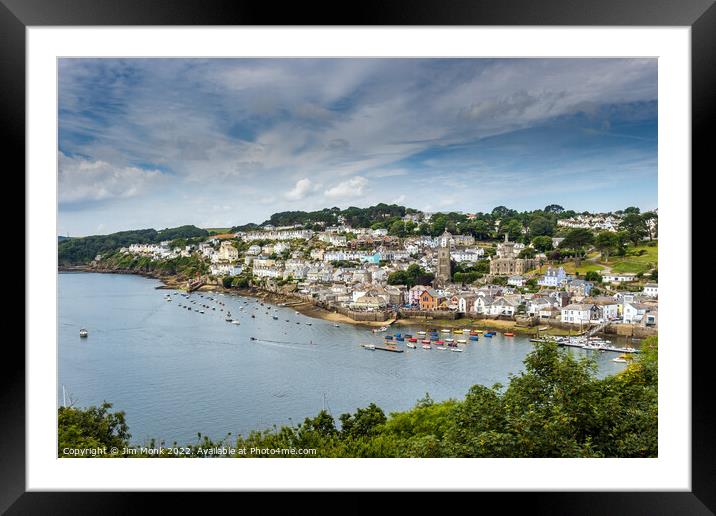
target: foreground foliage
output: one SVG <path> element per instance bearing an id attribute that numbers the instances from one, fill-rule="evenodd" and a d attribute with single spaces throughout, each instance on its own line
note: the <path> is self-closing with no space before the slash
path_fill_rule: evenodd
<path id="1" fill-rule="evenodd" d="M 339 417 L 340 426 L 326 410 L 298 425 L 257 432 L 235 439 L 230 436 L 217 443 L 199 434 L 198 442 L 187 446 L 189 456 L 204 456 L 202 450 L 213 447 L 229 446 L 239 449 L 315 449 L 318 457 L 654 457 L 658 454 L 657 340 L 654 336 L 644 342 L 641 354 L 620 373 L 601 379 L 597 378 L 595 361 L 587 358 L 577 359 L 552 343 L 538 344 L 525 360 L 525 371 L 511 377 L 508 387 L 474 385 L 462 401 L 452 400 L 436 403 L 427 395 L 411 410 L 387 415 L 375 404 Z M 60 451 L 66 443 L 95 442 L 105 446 L 117 445 L 118 439 L 126 445 L 129 438 L 122 413 L 109 414 L 105 403 L 100 409 L 60 409 Z"/>

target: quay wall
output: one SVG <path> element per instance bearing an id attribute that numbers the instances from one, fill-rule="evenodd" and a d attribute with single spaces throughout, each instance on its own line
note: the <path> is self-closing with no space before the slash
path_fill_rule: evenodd
<path id="1" fill-rule="evenodd" d="M 401 318 L 412 319 L 424 319 L 428 320 L 432 319 L 453 320 L 460 318 L 464 315 L 456 312 L 450 311 L 417 310 L 402 310 L 398 312 Z"/>
<path id="2" fill-rule="evenodd" d="M 627 324 L 610 324 L 604 331 L 604 333 L 608 334 L 631 337 L 638 338 L 644 338 L 658 335 L 658 328 L 649 327 Z"/>

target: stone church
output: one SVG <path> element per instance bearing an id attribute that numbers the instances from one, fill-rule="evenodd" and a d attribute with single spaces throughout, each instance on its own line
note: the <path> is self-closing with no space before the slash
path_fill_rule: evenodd
<path id="1" fill-rule="evenodd" d="M 515 249 L 515 242 L 510 242 L 506 233 L 504 243 L 498 247 L 497 254 L 491 258 L 490 267 L 490 275 L 514 275 L 523 274 L 528 271 L 534 269 L 538 266 L 538 260 L 532 259 L 518 258 L 518 253 Z"/>
<path id="2" fill-rule="evenodd" d="M 445 285 L 450 283 L 451 277 L 450 245 L 452 235 L 446 230 L 441 236 L 439 245 L 437 248 L 437 266 L 435 278 L 435 285 Z"/>

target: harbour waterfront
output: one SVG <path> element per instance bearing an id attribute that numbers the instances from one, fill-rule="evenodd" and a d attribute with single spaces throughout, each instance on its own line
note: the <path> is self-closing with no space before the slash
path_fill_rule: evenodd
<path id="1" fill-rule="evenodd" d="M 404 341 L 398 344 L 404 353 L 385 353 L 366 350 L 361 344 L 382 345 L 385 334 L 404 333 L 414 334 L 427 327 L 401 325 L 386 333 L 372 333 L 368 328 L 306 317 L 287 307 L 265 304 L 253 298 L 213 293 L 192 293 L 193 304 L 174 290 L 155 290 L 161 282 L 139 276 L 90 273 L 63 273 L 59 274 L 58 377 L 58 406 L 63 403 L 63 387 L 76 406 L 96 405 L 106 400 L 125 412 L 134 443 L 143 443 L 152 438 L 182 444 L 196 441 L 198 431 L 215 439 L 302 421 L 306 416 L 313 416 L 325 406 L 335 416 L 375 402 L 386 412 L 410 409 L 427 391 L 433 399 L 463 398 L 471 385 L 503 383 L 522 370 L 524 357 L 533 348 L 527 336 L 506 337 L 501 333 L 466 344 L 462 353 L 406 347 Z M 610 361 L 615 355 L 580 350 L 568 350 L 578 356 L 592 353 L 597 359 L 600 376 L 622 371 L 626 365 Z M 225 321 L 227 309 L 239 325 Z M 79 338 L 80 327 L 88 330 L 88 338 Z"/>

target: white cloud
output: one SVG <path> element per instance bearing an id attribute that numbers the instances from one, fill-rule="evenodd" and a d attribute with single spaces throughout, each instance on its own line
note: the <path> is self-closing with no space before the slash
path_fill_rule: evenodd
<path id="1" fill-rule="evenodd" d="M 311 181 L 307 177 L 302 179 L 298 180 L 293 188 L 284 194 L 285 198 L 289 200 L 300 200 L 306 197 L 306 196 L 311 190 L 313 186 Z"/>
<path id="2" fill-rule="evenodd" d="M 333 187 L 325 191 L 325 197 L 332 199 L 344 199 L 352 197 L 358 197 L 362 195 L 368 183 L 368 182 L 364 177 L 356 176 Z"/>
<path id="3" fill-rule="evenodd" d="M 129 166 L 119 167 L 102 160 L 90 160 L 79 157 L 70 157 L 59 151 L 59 200 L 63 203 L 70 203 L 80 201 L 99 201 L 120 198 L 129 198 L 145 193 L 163 181 L 164 178 L 160 170 L 149 170 Z"/>

